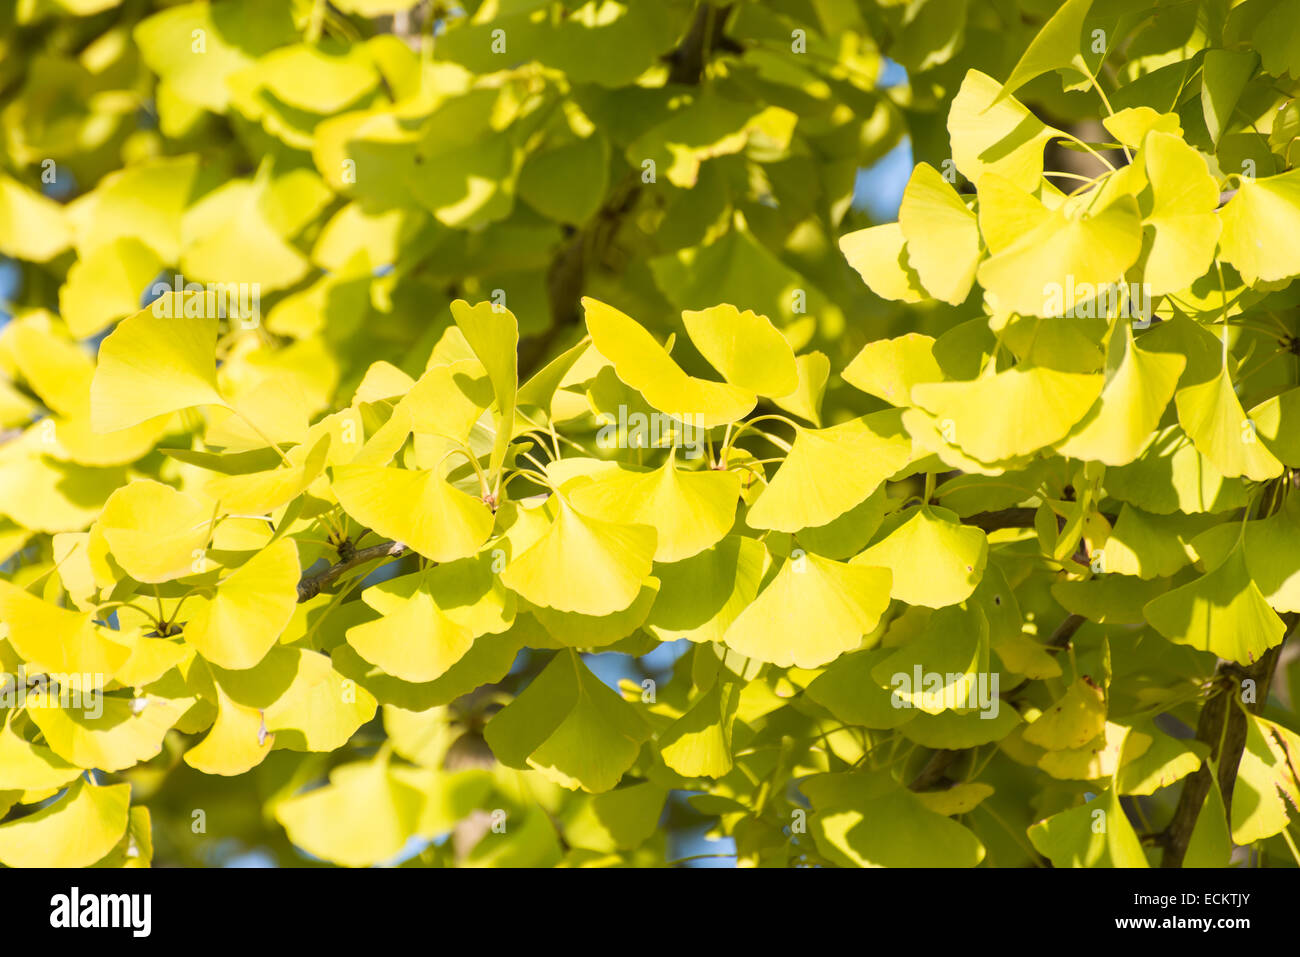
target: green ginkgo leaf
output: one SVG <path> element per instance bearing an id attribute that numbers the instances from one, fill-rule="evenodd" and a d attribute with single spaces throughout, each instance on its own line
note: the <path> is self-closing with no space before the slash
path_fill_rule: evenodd
<path id="1" fill-rule="evenodd" d="M 913 303 L 925 300 L 928 296 L 919 276 L 909 263 L 905 238 L 900 224 L 892 223 L 858 230 L 842 236 L 839 241 L 839 247 L 848 262 L 875 294 L 885 299 Z"/>
<path id="2" fill-rule="evenodd" d="M 1300 801 L 1300 790 L 1293 757 L 1300 741 L 1284 728 L 1247 711 L 1234 696 L 1230 706 L 1240 708 L 1246 724 L 1246 739 L 1232 794 L 1231 813 L 1231 830 L 1233 844 L 1247 845 L 1279 833 L 1290 824 L 1291 809 Z M 1282 744 L 1290 736 L 1289 749 Z"/>
<path id="3" fill-rule="evenodd" d="M 886 568 L 837 562 L 811 554 L 789 558 L 771 581 L 731 624 L 722 638 L 725 644 L 741 654 L 782 667 L 816 668 L 857 647 L 865 634 L 874 629 L 889 603 L 890 571 Z"/>
<path id="4" fill-rule="evenodd" d="M 1033 825 L 1027 832 L 1034 847 L 1057 867 L 1149 867 L 1138 838 L 1121 807 L 1117 793 L 1112 788 L 1094 797 L 1086 803 L 1055 814 Z"/>
<path id="5" fill-rule="evenodd" d="M 721 641 L 731 623 L 755 598 L 769 561 L 769 555 L 762 543 L 753 538 L 732 535 L 687 560 L 659 566 L 655 572 L 660 581 L 658 596 L 644 626 L 660 640 L 665 642 L 685 638 L 695 642 Z"/>
<path id="6" fill-rule="evenodd" d="M 1287 466 L 1294 468 L 1300 467 L 1300 432 L 1293 425 L 1300 420 L 1300 388 L 1293 388 L 1266 400 L 1250 410 L 1249 417 L 1255 424 L 1258 435 L 1270 452 Z"/>
<path id="7" fill-rule="evenodd" d="M 1227 812 L 1218 784 L 1218 768 L 1211 764 L 1210 785 L 1197 817 L 1183 860 L 1184 868 L 1229 867 L 1233 848 L 1232 834 L 1227 818 Z"/>
<path id="8" fill-rule="evenodd" d="M 1177 424 L 1164 428 L 1133 462 L 1126 466 L 1108 471 L 1106 478 L 1107 491 L 1116 498 L 1149 512 L 1165 515 L 1178 511 L 1189 513 L 1221 512 L 1242 506 L 1247 502 L 1244 480 L 1226 478 L 1210 459 L 1200 452 Z"/>
<path id="9" fill-rule="evenodd" d="M 531 613 L 558 645 L 566 647 L 597 648 L 611 645 L 632 634 L 643 625 L 659 593 L 660 583 L 657 578 L 648 577 L 635 600 L 625 609 L 606 616 L 591 616 L 539 606 L 530 606 Z"/>
<path id="10" fill-rule="evenodd" d="M 950 709 L 961 710 L 978 706 L 977 684 L 981 673 L 988 673 L 988 623 L 978 608 L 968 610 L 949 606 L 931 616 L 922 633 L 882 660 L 872 669 L 871 676 L 877 685 L 890 687 L 899 707 L 916 708 L 928 714 L 938 714 Z M 935 675 L 938 680 L 917 682 L 914 678 L 923 675 Z"/>
<path id="11" fill-rule="evenodd" d="M 699 427 L 706 428 L 738 420 L 752 410 L 756 401 L 755 393 L 734 385 L 700 379 L 686 374 L 646 329 L 620 311 L 589 297 L 582 299 L 587 328 L 597 351 L 612 363 L 620 380 L 640 393 L 652 407 L 670 415 L 692 418 Z"/>
<path id="12" fill-rule="evenodd" d="M 685 778 L 704 777 L 721 778 L 733 768 L 732 731 L 741 687 L 733 682 L 716 681 L 693 705 L 658 736 L 658 745 L 665 764 Z"/>
<path id="13" fill-rule="evenodd" d="M 695 555 L 719 542 L 732 528 L 741 485 L 740 472 L 711 470 L 689 471 L 677 469 L 674 451 L 663 466 L 649 473 L 625 469 L 600 477 L 597 481 L 574 488 L 569 495 L 572 505 L 584 514 L 609 522 L 653 526 L 658 533 L 654 561 L 677 562 Z"/>
<path id="14" fill-rule="evenodd" d="M 1081 36 L 1084 22 L 1092 6 L 1093 0 L 1066 0 L 1051 16 L 1033 39 L 1014 67 L 1003 89 L 1003 96 L 1009 95 L 1033 79 L 1047 72 L 1073 67 L 1078 70 L 1076 63 L 1081 62 Z"/>
<path id="15" fill-rule="evenodd" d="M 1062 372 L 1043 367 L 1016 367 L 997 373 L 990 364 L 988 373 L 969 381 L 918 383 L 912 388 L 912 401 L 947 425 L 950 441 L 975 458 L 989 463 L 1024 455 L 1063 439 L 1086 415 L 1103 389 L 1103 375 Z"/>
<path id="16" fill-rule="evenodd" d="M 1274 241 L 1271 237 L 1292 235 L 1300 226 L 1300 169 L 1257 179 L 1243 177 L 1236 193 L 1219 212 L 1222 220 L 1221 257 L 1236 269 L 1247 284 L 1287 279 L 1300 273 L 1300 250 L 1290 243 Z"/>
<path id="17" fill-rule="evenodd" d="M 297 546 L 291 538 L 281 538 L 258 553 L 217 584 L 214 595 L 194 597 L 186 610 L 188 617 L 183 626 L 183 639 L 207 660 L 223 668 L 238 670 L 255 667 L 274 645 L 292 617 L 297 603 L 297 585 L 301 574 Z"/>
<path id="18" fill-rule="evenodd" d="M 1143 217 L 1143 226 L 1151 230 L 1150 243 L 1144 251 L 1143 276 L 1153 297 L 1184 289 L 1210 269 L 1222 226 L 1216 211 L 1219 203 L 1219 187 L 1201 155 L 1175 135 L 1154 131 L 1147 136 L 1142 149 L 1146 173 L 1152 192 L 1152 209 Z"/>
<path id="19" fill-rule="evenodd" d="M 96 431 L 109 432 L 124 429 L 164 414 L 199 405 L 226 406 L 216 380 L 217 319 L 185 318 L 179 295 L 167 292 L 162 298 L 122 321 L 100 345 L 99 359 L 91 386 L 91 417 Z M 157 307 L 170 297 L 173 305 L 170 310 Z"/>
<path id="20" fill-rule="evenodd" d="M 501 575 L 506 586 L 535 605 L 597 617 L 626 609 L 637 598 L 650 572 L 657 545 L 657 532 L 652 526 L 606 521 L 584 515 L 558 494 L 558 513 L 542 535 L 519 554 L 513 555 Z"/>
<path id="21" fill-rule="evenodd" d="M 818 849 L 837 865 L 864 867 L 974 867 L 984 859 L 985 848 L 970 830 L 945 816 L 930 809 L 922 799 L 882 773 L 858 772 L 816 775 L 801 782 L 800 787 L 809 798 L 814 809 L 809 825 Z"/>
<path id="22" fill-rule="evenodd" d="M 1083 460 L 1096 460 L 1112 466 L 1126 465 L 1134 460 L 1151 440 L 1178 383 L 1186 362 L 1185 358 L 1175 353 L 1148 352 L 1136 346 L 1130 325 L 1124 322 L 1122 334 L 1118 328 L 1111 336 L 1110 351 L 1123 353 L 1118 365 L 1107 380 L 1097 405 L 1057 449 L 1062 455 Z"/>
<path id="23" fill-rule="evenodd" d="M 795 532 L 805 527 L 826 525 L 866 499 L 887 479 L 910 461 L 912 444 L 893 410 L 865 416 L 823 429 L 798 428 L 789 454 L 747 514 L 746 522 L 751 528 Z"/>
<path id="24" fill-rule="evenodd" d="M 476 554 L 490 535 L 494 522 L 493 512 L 483 501 L 453 487 L 437 472 L 365 465 L 346 465 L 335 468 L 332 489 L 345 510 L 360 523 L 389 538 L 403 543 L 424 557 L 437 562 L 455 561 Z"/>
<path id="25" fill-rule="evenodd" d="M 852 560 L 854 565 L 888 567 L 892 573 L 891 596 L 912 605 L 940 608 L 963 601 L 971 595 L 979 583 L 988 557 L 988 541 L 984 532 L 978 528 L 961 524 L 956 514 L 947 509 L 926 505 L 900 513 L 893 528 L 884 537 Z"/>
<path id="26" fill-rule="evenodd" d="M 1243 543 L 1239 542 L 1221 564 L 1206 574 L 1151 601 L 1145 608 L 1146 619 L 1161 635 L 1173 642 L 1190 646 L 1245 665 L 1258 661 L 1267 650 L 1281 643 L 1287 627 L 1269 605 L 1248 571 Z"/>
<path id="27" fill-rule="evenodd" d="M 729 304 L 722 304 L 705 310 L 686 310 L 681 315 L 687 334 L 702 356 L 731 384 L 760 395 L 775 397 L 788 395 L 799 386 L 799 377 L 794 355 L 790 345 L 768 318 L 749 310 L 741 311 Z"/>
<path id="28" fill-rule="evenodd" d="M 1274 478 L 1282 473 L 1284 467 L 1258 438 L 1255 425 L 1245 414 L 1225 365 L 1216 377 L 1200 384 L 1188 386 L 1178 391 L 1175 398 L 1179 422 L 1199 452 L 1225 476 L 1231 478 L 1242 476 L 1257 481 Z"/>
<path id="29" fill-rule="evenodd" d="M 893 688 L 888 684 L 882 685 L 875 680 L 874 672 L 882 662 L 898 653 L 898 648 L 879 647 L 843 655 L 830 664 L 806 689 L 807 697 L 829 710 L 836 718 L 848 724 L 883 730 L 894 728 L 907 723 L 917 714 L 916 710 L 900 706 L 895 702 Z"/>
<path id="30" fill-rule="evenodd" d="M 26 867 L 61 868 L 89 866 L 109 853 L 126 831 L 131 788 L 127 783 L 99 787 L 78 779 L 59 799 L 34 813 L 0 826 L 0 862 L 9 867 Z"/>
<path id="31" fill-rule="evenodd" d="M 560 651 L 522 693 L 490 720 L 483 734 L 496 757 L 506 765 L 519 768 L 534 767 L 563 786 L 597 793 L 610 790 L 633 763 L 652 730 L 635 708 L 598 680 L 572 651 Z"/>
<path id="32" fill-rule="evenodd" d="M 899 225 L 905 238 L 908 261 L 931 296 L 957 306 L 965 300 L 975 280 L 975 270 L 980 258 L 980 234 L 975 215 L 942 175 L 928 164 L 922 163 L 915 168 L 903 194 L 899 211 Z"/>

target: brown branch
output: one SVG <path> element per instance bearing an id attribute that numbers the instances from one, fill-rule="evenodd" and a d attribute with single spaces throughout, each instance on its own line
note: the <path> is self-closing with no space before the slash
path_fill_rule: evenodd
<path id="1" fill-rule="evenodd" d="M 335 564 L 315 575 L 303 576 L 297 586 L 298 596 L 297 600 L 300 604 L 311 599 L 349 570 L 373 560 L 386 557 L 399 557 L 407 552 L 407 546 L 399 542 L 388 541 L 383 543 L 356 550 L 352 553 L 350 557 Z"/>
<path id="2" fill-rule="evenodd" d="M 946 781 L 946 771 L 965 750 L 944 750 L 935 750 L 931 755 L 926 764 L 908 786 L 911 791 L 925 791 L 930 790 Z"/>

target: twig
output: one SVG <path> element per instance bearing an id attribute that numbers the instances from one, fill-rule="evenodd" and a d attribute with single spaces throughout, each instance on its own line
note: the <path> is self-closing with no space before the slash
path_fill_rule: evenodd
<path id="1" fill-rule="evenodd" d="M 367 562 L 383 557 L 399 557 L 407 552 L 407 547 L 404 543 L 388 541 L 383 543 L 354 551 L 350 557 L 331 566 L 318 574 L 302 577 L 297 585 L 299 603 L 305 602 L 311 599 L 349 570 Z"/>

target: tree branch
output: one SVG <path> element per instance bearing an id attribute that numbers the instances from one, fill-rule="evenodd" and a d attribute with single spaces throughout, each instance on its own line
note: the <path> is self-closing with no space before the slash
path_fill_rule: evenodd
<path id="1" fill-rule="evenodd" d="M 407 552 L 407 547 L 404 543 L 390 541 L 354 551 L 350 557 L 335 564 L 315 575 L 303 576 L 298 583 L 298 603 L 303 603 L 311 599 L 349 570 L 373 560 L 386 557 L 399 557 Z"/>

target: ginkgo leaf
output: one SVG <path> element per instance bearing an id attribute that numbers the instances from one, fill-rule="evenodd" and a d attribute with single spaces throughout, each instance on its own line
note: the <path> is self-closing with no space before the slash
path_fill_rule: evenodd
<path id="1" fill-rule="evenodd" d="M 1253 422 L 1247 418 L 1225 365 L 1216 377 L 1205 382 L 1180 389 L 1175 396 L 1179 422 L 1199 452 L 1225 476 L 1230 478 L 1243 476 L 1260 482 L 1282 474 L 1283 466 L 1258 438 Z"/>
<path id="2" fill-rule="evenodd" d="M 948 112 L 947 127 L 951 142 L 953 164 L 969 181 L 978 183 L 985 173 L 994 172 L 1024 190 L 1033 191 L 1042 180 L 1044 148 L 1056 132 L 1041 122 L 1011 95 L 1005 95 L 1002 84 L 978 70 L 968 70 Z"/>
<path id="3" fill-rule="evenodd" d="M 149 479 L 138 479 L 116 490 L 106 503 L 97 524 L 116 562 L 136 580 L 148 583 L 165 582 L 203 569 L 195 564 L 211 537 L 214 514 L 213 503 Z"/>
<path id="4" fill-rule="evenodd" d="M 865 416 L 823 429 L 798 428 L 789 454 L 747 514 L 746 522 L 751 528 L 795 532 L 808 526 L 823 526 L 859 504 L 911 459 L 911 442 L 892 410 Z"/>
<path id="5" fill-rule="evenodd" d="M 1061 440 L 1083 419 L 1103 389 L 1103 375 L 1062 372 L 1047 368 L 1018 366 L 1001 372 L 990 372 L 975 380 L 919 383 L 912 387 L 912 401 L 943 423 L 949 423 L 950 441 L 980 461 L 995 462 L 1026 454 Z"/>
<path id="6" fill-rule="evenodd" d="M 885 299 L 913 303 L 922 301 L 929 297 L 919 277 L 909 263 L 906 248 L 906 241 L 900 224 L 892 223 L 859 230 L 841 236 L 839 246 L 846 259 L 875 294 Z"/>
<path id="7" fill-rule="evenodd" d="M 347 640 L 362 657 L 398 678 L 410 682 L 427 682 L 439 678 L 469 650 L 475 636 L 468 627 L 451 619 L 440 610 L 428 588 L 419 587 L 405 595 L 377 588 L 367 589 L 362 597 L 384 617 L 348 629 Z"/>
<path id="8" fill-rule="evenodd" d="M 1081 37 L 1084 22 L 1092 6 L 1093 0 L 1066 0 L 1051 16 L 1033 39 L 1014 67 L 1003 88 L 1002 96 L 1007 96 L 1036 77 L 1048 72 L 1071 67 L 1080 59 Z"/>
<path id="9" fill-rule="evenodd" d="M 520 554 L 513 555 L 501 575 L 505 585 L 532 603 L 560 611 L 597 616 L 607 615 L 627 608 L 636 599 L 650 573 L 658 536 L 653 526 L 609 522 L 582 514 L 560 495 L 557 514 L 544 533 Z"/>
<path id="10" fill-rule="evenodd" d="M 517 321 L 512 312 L 492 302 L 484 302 L 472 307 L 460 299 L 451 305 L 453 319 L 486 371 L 496 398 L 498 422 L 490 463 L 494 474 L 504 462 L 514 420 L 518 386 L 517 351 L 519 334 Z"/>
<path id="11" fill-rule="evenodd" d="M 715 545 L 686 560 L 660 566 L 654 570 L 660 581 L 658 595 L 645 623 L 646 630 L 665 642 L 685 638 L 695 642 L 721 641 L 728 627 L 757 594 L 769 560 L 768 552 L 758 540 L 731 534 Z"/>
<path id="12" fill-rule="evenodd" d="M 97 676 L 100 683 L 106 682 L 130 658 L 130 647 L 113 640 L 113 632 L 94 624 L 92 613 L 71 611 L 45 601 L 8 582 L 0 581 L 0 620 L 8 626 L 8 642 L 22 659 L 35 669 L 53 674 Z"/>
<path id="13" fill-rule="evenodd" d="M 229 697 L 240 705 L 261 710 L 267 732 L 275 734 L 275 747 L 301 751 L 333 751 L 340 747 L 364 724 L 374 716 L 377 700 L 363 688 L 357 688 L 334 669 L 329 656 L 307 649 L 281 646 L 271 649 L 253 669 L 230 671 L 211 666 L 214 680 Z"/>
<path id="14" fill-rule="evenodd" d="M 1158 296 L 1184 289 L 1209 269 L 1219 240 L 1222 222 L 1216 212 L 1219 201 L 1219 187 L 1201 155 L 1175 135 L 1154 131 L 1146 137 L 1142 150 L 1146 173 L 1152 192 L 1152 209 L 1143 219 L 1143 227 L 1152 230 L 1149 245 L 1144 251 L 1143 276 L 1151 295 Z"/>
<path id="15" fill-rule="evenodd" d="M 332 436 L 326 432 L 310 446 L 300 445 L 287 454 L 287 464 L 283 467 L 243 474 L 217 476 L 208 483 L 205 490 L 209 496 L 220 503 L 223 512 L 238 514 L 262 514 L 279 508 L 303 493 L 319 476 L 327 463 Z"/>
<path id="16" fill-rule="evenodd" d="M 903 193 L 899 214 L 899 225 L 906 240 L 906 256 L 930 296 L 957 306 L 965 300 L 975 279 L 975 270 L 980 258 L 980 234 L 975 215 L 941 174 L 928 164 L 921 163 L 915 169 Z"/>
<path id="17" fill-rule="evenodd" d="M 34 706 L 29 705 L 28 714 L 43 734 L 46 742 L 54 753 L 77 766 L 112 771 L 124 770 L 156 756 L 162 749 L 164 737 L 193 703 L 193 698 L 172 699 L 149 695 L 133 698 L 105 694 L 92 707 L 64 707 L 62 697 L 50 694 Z"/>
<path id="18" fill-rule="evenodd" d="M 266 730 L 262 711 L 257 708 L 240 704 L 229 697 L 219 685 L 214 685 L 217 701 L 217 716 L 206 736 L 184 754 L 184 760 L 188 765 L 205 774 L 233 776 L 245 773 L 260 764 L 273 747 L 275 735 Z"/>
<path id="19" fill-rule="evenodd" d="M 394 774 L 385 750 L 370 761 L 347 764 L 332 770 L 328 785 L 288 798 L 276 805 L 275 814 L 293 843 L 317 857 L 349 867 L 370 866 L 396 856 L 415 832 L 424 803 L 424 795 Z M 349 827 L 338 827 L 340 821 L 351 822 Z"/>
<path id="20" fill-rule="evenodd" d="M 686 310 L 681 315 L 688 335 L 700 353 L 729 383 L 760 395 L 775 397 L 789 395 L 799 384 L 798 371 L 790 345 L 768 318 L 749 310 L 741 311 L 729 304 L 723 304 L 704 310 Z"/>
<path id="21" fill-rule="evenodd" d="M 1133 462 L 1126 466 L 1108 471 L 1106 478 L 1107 491 L 1116 498 L 1150 512 L 1166 515 L 1176 511 L 1191 513 L 1220 512 L 1242 506 L 1247 500 L 1243 479 L 1226 478 L 1210 459 L 1199 451 L 1177 424 L 1164 428 Z"/>
<path id="22" fill-rule="evenodd" d="M 1137 261 L 1142 247 L 1140 212 L 1132 196 L 1121 196 L 1107 206 L 1095 211 L 1063 205 L 1050 211 L 1049 217 L 979 264 L 977 276 L 994 310 L 1030 316 L 1073 315 L 1081 304 L 1100 295 L 1107 286 L 1120 282 L 1126 271 Z"/>
<path id="23" fill-rule="evenodd" d="M 509 767 L 534 767 L 564 787 L 597 793 L 610 790 L 633 764 L 651 729 L 635 708 L 594 677 L 574 653 L 561 650 L 522 693 L 490 720 L 483 734 L 496 757 Z"/>
<path id="24" fill-rule="evenodd" d="M 108 854 L 126 831 L 131 788 L 127 783 L 99 787 L 79 779 L 56 801 L 30 815 L 0 826 L 0 862 L 9 867 L 31 867 L 60 868 L 88 866 Z"/>
<path id="25" fill-rule="evenodd" d="M 877 340 L 866 344 L 840 374 L 844 381 L 858 389 L 900 407 L 909 405 L 912 386 L 922 382 L 941 381 L 945 376 L 933 356 L 934 338 L 917 333 L 908 333 L 898 338 Z"/>
<path id="26" fill-rule="evenodd" d="M 872 669 L 871 676 L 877 685 L 888 686 L 898 706 L 918 709 L 928 714 L 938 714 L 950 709 L 961 710 L 978 706 L 978 693 L 976 689 L 980 674 L 988 671 L 988 622 L 977 608 L 970 611 L 949 606 L 931 616 L 922 633 L 882 660 Z M 937 681 L 914 680 L 923 675 L 934 675 Z"/>
<path id="27" fill-rule="evenodd" d="M 1034 847 L 1057 867 L 1149 867 L 1137 836 L 1129 822 L 1114 790 L 1110 789 L 1094 797 L 1086 803 L 1055 814 L 1033 825 L 1027 832 Z"/>
<path id="28" fill-rule="evenodd" d="M 604 616 L 591 616 L 539 606 L 530 606 L 529 610 L 550 636 L 559 646 L 589 648 L 597 648 L 611 645 L 632 634 L 643 625 L 658 595 L 660 584 L 658 579 L 649 576 L 635 599 L 626 609 Z"/>
<path id="29" fill-rule="evenodd" d="M 734 683 L 717 681 L 691 707 L 658 736 L 658 745 L 665 764 L 684 777 L 704 777 L 721 778 L 733 768 L 732 731 L 740 688 Z"/>
<path id="30" fill-rule="evenodd" d="M 891 596 L 909 604 L 937 608 L 963 601 L 971 595 L 981 579 L 988 556 L 988 540 L 983 530 L 961 524 L 956 514 L 942 507 L 922 506 L 899 514 L 896 525 L 885 536 L 852 560 L 854 565 L 888 567 L 892 573 Z"/>
<path id="31" fill-rule="evenodd" d="M 91 387 L 91 413 L 94 429 L 103 433 L 128 428 L 163 414 L 195 406 L 226 404 L 217 384 L 215 354 L 217 319 L 167 318 L 165 314 L 183 316 L 183 312 L 161 310 L 157 304 L 177 295 L 170 293 L 122 321 L 100 345 L 99 360 Z"/>
<path id="32" fill-rule="evenodd" d="M 217 584 L 214 595 L 192 598 L 183 627 L 183 639 L 207 660 L 223 668 L 239 670 L 254 667 L 274 645 L 293 615 L 298 599 L 297 585 L 301 572 L 297 547 L 292 539 L 282 538 L 258 553 Z"/>
<path id="33" fill-rule="evenodd" d="M 1112 332 L 1110 350 L 1122 351 L 1122 358 L 1103 388 L 1098 404 L 1057 448 L 1062 455 L 1083 460 L 1097 460 L 1113 467 L 1131 463 L 1151 440 L 1169 402 L 1173 396 L 1186 362 L 1185 358 L 1175 353 L 1149 352 L 1137 347 L 1130 324 L 1123 324 L 1123 332 Z"/>
<path id="34" fill-rule="evenodd" d="M 865 634 L 874 629 L 889 603 L 890 571 L 886 568 L 836 562 L 811 554 L 787 560 L 775 577 L 728 627 L 722 639 L 727 646 L 744 655 L 782 667 L 812 668 L 821 666 L 856 648 Z"/>
<path id="35" fill-rule="evenodd" d="M 12 712 L 0 732 L 0 788 L 6 789 L 38 791 L 64 787 L 82 774 L 81 769 L 61 758 L 45 745 L 25 741 L 12 728 Z"/>
<path id="36" fill-rule="evenodd" d="M 740 419 L 753 408 L 757 397 L 753 392 L 731 384 L 700 379 L 686 374 L 646 329 L 620 311 L 589 297 L 582 299 L 587 328 L 596 349 L 612 363 L 620 380 L 643 395 L 651 406 L 670 415 L 691 417 L 700 427 L 708 428 Z"/>
<path id="37" fill-rule="evenodd" d="M 1171 641 L 1214 653 L 1219 656 L 1245 665 L 1259 660 L 1264 653 L 1281 642 L 1286 632 L 1286 625 L 1269 606 L 1247 568 L 1244 548 L 1240 542 L 1221 564 L 1205 575 L 1152 600 L 1145 608 L 1146 620 L 1162 635 Z"/>
<path id="38" fill-rule="evenodd" d="M 1085 675 L 1072 682 L 1065 693 L 1024 730 L 1023 737 L 1028 742 L 1050 751 L 1072 750 L 1081 748 L 1104 733 L 1107 713 L 1104 690 Z"/>
<path id="39" fill-rule="evenodd" d="M 1236 193 L 1218 212 L 1222 220 L 1221 257 L 1236 269 L 1247 284 L 1287 279 L 1300 273 L 1300 253 L 1289 243 L 1274 241 L 1271 237 L 1291 235 L 1300 227 L 1300 169 L 1277 175 L 1257 178 L 1243 178 Z"/>
<path id="40" fill-rule="evenodd" d="M 968 829 L 932 809 L 919 797 L 882 773 L 861 772 L 814 775 L 799 784 L 814 806 L 809 825 L 818 849 L 839 866 L 876 867 L 974 867 L 984 859 L 986 849 Z"/>
<path id="41" fill-rule="evenodd" d="M 453 561 L 475 554 L 488 538 L 494 523 L 493 513 L 484 502 L 452 486 L 436 472 L 364 465 L 343 465 L 335 468 L 332 489 L 345 510 L 360 523 L 389 538 L 403 543 L 424 557 L 437 562 Z"/>
<path id="42" fill-rule="evenodd" d="M 658 534 L 654 561 L 676 562 L 695 555 L 719 542 L 732 529 L 742 476 L 736 471 L 702 470 L 693 472 L 677 469 L 674 451 L 663 466 L 651 472 L 622 470 L 572 490 L 569 497 L 573 507 L 587 515 L 609 522 L 653 526 Z"/>

